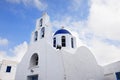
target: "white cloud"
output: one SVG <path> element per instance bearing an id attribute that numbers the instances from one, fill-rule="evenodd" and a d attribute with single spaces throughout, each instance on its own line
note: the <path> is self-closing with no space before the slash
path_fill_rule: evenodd
<path id="1" fill-rule="evenodd" d="M 14 56 L 10 56 L 8 55 L 9 53 L 8 54 L 9 50 L 8 52 L 6 51 L 0 51 L 0 61 L 4 59 L 11 60 L 15 61 L 20 62 L 22 58 L 26 52 L 28 47 L 27 42 L 25 42 L 21 43 L 21 44 L 16 46 L 12 49 L 10 49 L 10 51 L 13 55 L 14 53 Z"/>
<path id="2" fill-rule="evenodd" d="M 0 38 L 0 46 L 3 46 L 8 45 L 9 41 L 8 40 L 4 38 Z"/>
<path id="3" fill-rule="evenodd" d="M 99 63 L 99 64 L 103 65 L 113 62 L 120 60 L 120 56 L 119 52 L 120 54 L 119 46 L 115 46 L 114 43 L 108 44 L 106 44 L 108 43 L 101 40 L 104 39 L 108 39 L 113 40 L 120 41 L 120 35 L 119 37 L 120 31 L 119 32 L 120 26 L 120 15 L 119 17 L 120 11 L 120 1 L 118 0 L 91 0 L 91 4 L 90 13 L 88 19 L 88 27 L 94 35 L 94 37 L 88 42 L 86 43 L 90 44 L 90 47 L 92 51 L 96 57 L 96 58 Z"/>
<path id="4" fill-rule="evenodd" d="M 101 40 L 94 37 L 90 42 L 91 46 L 90 45 L 90 49 L 94 55 L 95 55 L 96 59 L 100 65 L 105 65 L 116 61 L 120 61 L 120 52 L 119 47 L 115 47 L 114 45 L 110 45 L 106 43 Z"/>
<path id="5" fill-rule="evenodd" d="M 1 62 L 4 58 L 6 53 L 5 51 L 0 51 L 0 60 Z"/>
<path id="6" fill-rule="evenodd" d="M 120 42 L 120 35 L 119 37 L 120 31 L 120 15 L 119 17 L 120 11 L 120 0 L 91 0 L 90 8 L 90 12 L 88 16 L 88 20 L 86 21 L 72 21 L 72 16 L 67 16 L 62 19 L 64 20 L 58 21 L 54 21 L 53 24 L 58 27 L 59 26 L 64 26 L 71 30 L 77 31 L 79 35 L 79 37 L 82 41 L 83 42 L 87 44 L 87 45 L 93 53 L 95 57 L 100 65 L 105 65 L 116 61 L 120 61 L 120 46 L 118 43 L 119 46 L 115 46 L 117 45 L 109 41 L 110 44 L 109 44 L 103 40 L 108 39 L 112 41 L 116 41 Z M 81 0 L 75 0 L 73 0 L 74 5 L 76 1 L 76 6 L 71 8 L 75 9 L 80 7 L 77 4 L 81 4 Z"/>
<path id="7" fill-rule="evenodd" d="M 14 60 L 15 60 L 19 62 L 20 62 L 25 53 L 26 53 L 28 46 L 27 42 L 25 42 L 21 43 L 22 44 L 15 46 L 12 50 L 11 48 L 11 52 L 15 54 L 15 56 L 10 58 Z"/>
<path id="8" fill-rule="evenodd" d="M 63 25 L 66 29 L 67 28 L 74 31 L 82 31 L 80 30 L 86 27 L 86 21 L 74 21 L 72 16 L 62 16 L 62 19 L 60 20 L 56 20 L 52 22 L 52 26 L 54 26 L 56 28 L 61 28 Z"/>
<path id="9" fill-rule="evenodd" d="M 100 65 L 103 65 L 120 60 L 120 51 L 119 46 L 115 46 L 114 43 L 108 44 L 105 42 L 101 40 L 106 39 L 107 39 L 120 41 L 120 35 L 119 37 L 120 31 L 120 15 L 119 17 L 120 11 L 120 0 L 91 0 L 90 8 L 90 12 L 87 21 L 73 21 L 72 18 L 73 20 L 72 16 L 65 16 L 62 20 L 58 21 L 53 21 L 53 25 L 56 27 L 64 26 L 71 30 L 77 31 L 79 35 L 75 34 L 77 33 L 72 32 L 75 36 L 79 36 L 80 39 L 81 37 L 88 46 L 91 50 L 95 56 L 97 60 Z M 18 59 L 16 60 L 20 61 L 27 49 L 27 43 L 25 42 L 15 47 L 12 51 L 15 55 L 14 59 Z M 38 0 L 6 0 L 9 1 L 17 3 L 22 3 L 27 6 L 32 4 L 33 2 L 32 6 L 34 3 L 34 6 L 41 9 L 42 3 Z M 79 9 L 79 5 L 77 4 L 81 4 L 81 0 L 73 0 L 74 4 L 72 4 L 73 8 L 77 10 Z M 3 52 L 1 52 L 5 54 L 7 53 Z"/>
<path id="10" fill-rule="evenodd" d="M 92 29 L 95 34 L 103 37 L 109 38 L 115 40 L 120 40 L 120 36 L 118 36 L 120 33 L 120 15 L 119 17 L 120 11 L 120 0 L 91 0 L 91 4 L 90 13 L 88 20 L 88 26 Z"/>
<path id="11" fill-rule="evenodd" d="M 26 7 L 31 6 L 35 7 L 40 10 L 45 10 L 47 8 L 47 4 L 42 2 L 39 0 L 5 0 L 8 2 L 18 4 L 24 4 Z"/>

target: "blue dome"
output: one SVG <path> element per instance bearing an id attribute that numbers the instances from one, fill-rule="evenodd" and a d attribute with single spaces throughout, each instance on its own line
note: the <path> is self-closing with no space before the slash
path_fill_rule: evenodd
<path id="1" fill-rule="evenodd" d="M 56 31 L 54 35 L 61 34 L 70 34 L 71 36 L 71 34 L 68 30 L 64 29 L 59 29 L 61 30 Z"/>

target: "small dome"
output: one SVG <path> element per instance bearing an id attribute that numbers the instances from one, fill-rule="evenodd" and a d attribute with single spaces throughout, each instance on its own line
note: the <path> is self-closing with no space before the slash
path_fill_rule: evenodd
<path id="1" fill-rule="evenodd" d="M 61 30 L 57 30 L 54 35 L 61 34 L 70 34 L 71 36 L 71 34 L 68 30 L 64 29 L 59 29 Z"/>

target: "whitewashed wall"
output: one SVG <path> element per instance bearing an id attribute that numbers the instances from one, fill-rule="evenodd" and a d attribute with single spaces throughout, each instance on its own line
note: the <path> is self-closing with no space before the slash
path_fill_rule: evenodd
<path id="1" fill-rule="evenodd" d="M 119 68 L 120 64 L 120 61 L 116 62 L 115 62 L 108 65 L 104 66 L 104 72 L 105 80 L 118 80 L 116 78 L 116 74 L 114 73 L 119 72 L 120 72 L 120 66 Z"/>
<path id="2" fill-rule="evenodd" d="M 0 80 L 15 80 L 15 76 L 17 64 L 18 63 L 14 61 L 4 60 L 3 60 L 1 64 L 0 75 Z M 7 66 L 11 66 L 11 71 L 10 72 L 6 72 L 6 70 Z"/>
<path id="3" fill-rule="evenodd" d="M 64 74 L 66 74 L 66 78 L 68 78 L 68 80 L 91 80 L 89 79 L 98 80 L 103 80 L 103 69 L 99 66 L 98 66 L 96 61 L 94 57 L 90 51 L 87 48 L 83 47 L 78 48 L 76 52 L 72 54 L 67 52 L 63 50 L 57 50 L 47 43 L 45 39 L 40 40 L 40 41 L 33 44 L 30 44 L 28 51 L 23 58 L 21 62 L 18 66 L 16 76 L 16 80 L 27 80 L 27 76 L 34 75 L 38 74 L 39 75 L 39 79 L 37 80 L 64 80 Z M 29 66 L 29 64 L 31 56 L 35 53 L 38 53 L 39 57 L 39 65 L 34 68 L 32 68 L 33 71 L 34 69 L 34 72 L 31 72 L 31 67 L 30 69 Z"/>

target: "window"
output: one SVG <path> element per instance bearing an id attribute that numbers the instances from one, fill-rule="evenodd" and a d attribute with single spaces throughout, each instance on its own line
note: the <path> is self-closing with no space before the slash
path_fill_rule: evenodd
<path id="1" fill-rule="evenodd" d="M 43 38 L 45 34 L 45 28 L 44 26 L 41 30 L 41 38 Z"/>
<path id="2" fill-rule="evenodd" d="M 71 47 L 74 48 L 74 45 L 73 38 L 71 38 Z"/>
<path id="3" fill-rule="evenodd" d="M 11 72 L 11 66 L 7 66 L 6 71 L 7 72 Z"/>
<path id="4" fill-rule="evenodd" d="M 28 79 L 26 80 L 38 80 L 38 75 L 32 75 L 27 77 Z"/>
<path id="5" fill-rule="evenodd" d="M 37 53 L 36 53 L 32 55 L 30 62 L 30 67 L 33 67 L 38 65 L 38 62 L 39 58 Z"/>
<path id="6" fill-rule="evenodd" d="M 40 19 L 40 27 L 41 27 L 43 23 L 43 19 Z"/>
<path id="7" fill-rule="evenodd" d="M 66 40 L 65 36 L 62 36 L 61 40 L 62 42 L 62 47 L 65 47 L 66 45 Z"/>
<path id="8" fill-rule="evenodd" d="M 38 32 L 36 30 L 35 35 L 35 36 L 34 40 L 37 41 L 38 37 Z"/>
<path id="9" fill-rule="evenodd" d="M 120 72 L 116 72 L 116 79 L 119 80 L 120 80 Z"/>
<path id="10" fill-rule="evenodd" d="M 53 47 L 56 47 L 56 38 L 53 38 Z"/>

